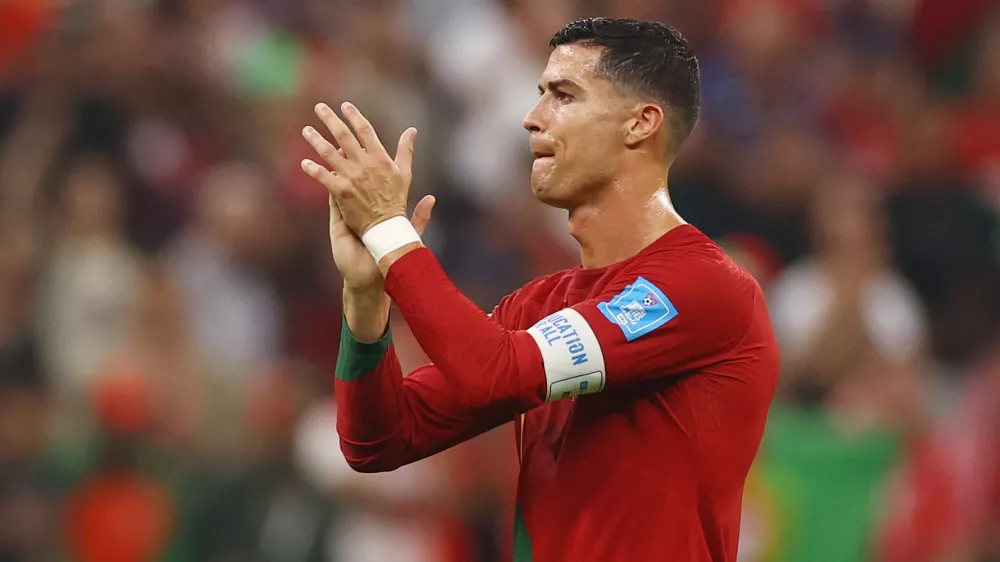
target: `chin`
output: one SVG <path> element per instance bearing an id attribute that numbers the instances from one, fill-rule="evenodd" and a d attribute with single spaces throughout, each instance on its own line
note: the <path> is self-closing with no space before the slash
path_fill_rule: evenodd
<path id="1" fill-rule="evenodd" d="M 562 208 L 569 208 L 570 200 L 558 189 L 553 189 L 553 186 L 532 182 L 532 191 L 535 198 L 540 202 L 553 207 Z"/>

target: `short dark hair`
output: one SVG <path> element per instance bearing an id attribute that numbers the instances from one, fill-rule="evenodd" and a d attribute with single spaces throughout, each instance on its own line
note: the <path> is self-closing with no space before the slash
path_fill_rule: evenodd
<path id="1" fill-rule="evenodd" d="M 616 86 L 664 104 L 672 134 L 671 151 L 675 153 L 692 131 L 698 119 L 700 107 L 700 73 L 699 64 L 686 39 L 675 29 L 663 23 L 630 19 L 584 18 L 570 23 L 554 35 L 549 45 L 553 48 L 564 45 L 579 44 L 604 48 L 597 67 L 598 76 L 610 81 Z"/>

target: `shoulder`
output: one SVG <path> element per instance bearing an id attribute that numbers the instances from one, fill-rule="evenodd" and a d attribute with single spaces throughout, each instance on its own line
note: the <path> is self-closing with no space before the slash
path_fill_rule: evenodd
<path id="1" fill-rule="evenodd" d="M 683 245 L 669 246 L 650 253 L 621 271 L 615 283 L 621 294 L 633 287 L 643 290 L 650 288 L 654 295 L 660 294 L 673 309 L 680 324 L 738 339 L 745 335 L 761 310 L 765 309 L 763 293 L 755 279 L 745 270 L 737 264 L 716 244 L 702 235 Z"/>
<path id="2" fill-rule="evenodd" d="M 527 283 L 520 288 L 502 298 L 492 311 L 490 315 L 494 320 L 510 329 L 514 329 L 519 323 L 520 318 L 526 308 L 536 308 L 544 302 L 545 298 L 557 291 L 560 286 L 567 280 L 573 270 L 568 269 L 539 277 Z"/>
<path id="3" fill-rule="evenodd" d="M 746 298 L 760 292 L 760 288 L 755 279 L 732 259 L 724 250 L 704 235 L 698 233 L 687 237 L 684 243 L 656 249 L 622 270 L 620 276 L 626 280 L 631 277 L 642 277 L 658 285 L 663 290 L 669 289 L 681 300 L 710 301 L 721 306 L 730 306 L 745 303 Z"/>
<path id="4" fill-rule="evenodd" d="M 541 276 L 527 283 L 509 296 L 524 299 L 538 298 L 537 296 L 546 294 L 558 287 L 572 275 L 574 269 L 566 269 L 550 274 Z"/>

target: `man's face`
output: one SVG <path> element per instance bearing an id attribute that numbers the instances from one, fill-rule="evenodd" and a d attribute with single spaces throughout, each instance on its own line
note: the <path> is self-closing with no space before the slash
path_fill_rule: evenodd
<path id="1" fill-rule="evenodd" d="M 540 99 L 525 118 L 523 125 L 530 133 L 530 146 L 535 158 L 532 165 L 531 182 L 533 193 L 541 201 L 557 207 L 570 208 L 580 204 L 610 182 L 617 173 L 621 154 L 626 148 L 624 144 L 629 113 L 622 95 L 607 81 L 594 75 L 602 49 L 581 45 L 564 45 L 553 50 L 539 83 Z"/>

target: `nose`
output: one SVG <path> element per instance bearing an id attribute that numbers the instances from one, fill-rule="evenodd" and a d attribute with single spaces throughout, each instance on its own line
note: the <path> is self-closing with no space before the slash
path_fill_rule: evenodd
<path id="1" fill-rule="evenodd" d="M 541 99 L 526 115 L 522 124 L 527 131 L 533 133 L 542 131 L 543 126 L 541 116 Z"/>

